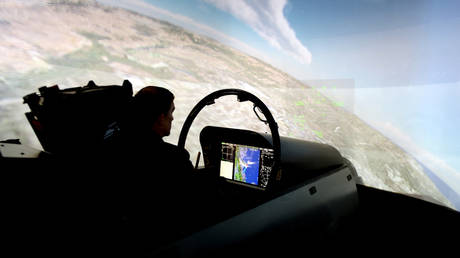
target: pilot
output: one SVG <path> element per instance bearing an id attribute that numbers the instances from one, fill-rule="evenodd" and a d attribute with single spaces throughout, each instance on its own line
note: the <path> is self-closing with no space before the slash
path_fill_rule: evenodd
<path id="1" fill-rule="evenodd" d="M 132 248 L 144 253 L 183 235 L 191 223 L 187 219 L 193 206 L 195 187 L 193 183 L 193 167 L 187 151 L 164 141 L 163 138 L 170 135 L 175 107 L 173 94 L 165 88 L 153 86 L 147 86 L 137 92 L 126 114 L 126 118 L 120 122 L 120 132 L 115 143 L 107 150 L 111 157 L 110 162 L 117 174 L 120 189 L 121 211 L 122 223 L 126 224 L 123 244 L 130 243 Z"/>
<path id="2" fill-rule="evenodd" d="M 127 137 L 129 147 L 134 148 L 129 150 L 131 156 L 134 154 L 138 157 L 146 157 L 150 161 L 158 161 L 154 165 L 158 168 L 166 168 L 170 170 L 174 170 L 179 173 L 188 173 L 193 170 L 193 166 L 189 159 L 190 155 L 185 149 L 180 149 L 176 146 L 163 141 L 163 138 L 170 135 L 175 107 L 174 102 L 174 95 L 167 89 L 155 86 L 147 86 L 138 91 L 134 98 L 123 128 L 125 137 Z"/>
<path id="3" fill-rule="evenodd" d="M 134 97 L 125 119 L 121 124 L 121 142 L 120 146 L 123 147 L 121 160 L 128 162 L 133 174 L 141 176 L 151 184 L 161 184 L 156 187 L 166 187 L 167 184 L 174 182 L 177 187 L 188 177 L 193 173 L 193 166 L 191 162 L 189 153 L 185 150 L 164 141 L 163 138 L 170 135 L 175 107 L 174 102 L 174 95 L 167 89 L 155 86 L 147 86 L 138 91 Z"/>

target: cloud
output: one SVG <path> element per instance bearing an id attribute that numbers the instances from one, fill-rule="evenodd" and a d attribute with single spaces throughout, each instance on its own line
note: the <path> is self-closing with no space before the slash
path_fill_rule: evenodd
<path id="1" fill-rule="evenodd" d="M 230 13 L 235 17 L 245 23 L 249 26 L 264 39 L 270 43 L 274 47 L 285 52 L 295 58 L 303 64 L 311 64 L 312 56 L 308 49 L 297 39 L 295 32 L 290 26 L 286 18 L 284 17 L 283 10 L 287 3 L 287 0 L 234 0 L 230 1 L 226 0 L 203 0 L 206 2 L 212 4 L 222 10 Z"/>

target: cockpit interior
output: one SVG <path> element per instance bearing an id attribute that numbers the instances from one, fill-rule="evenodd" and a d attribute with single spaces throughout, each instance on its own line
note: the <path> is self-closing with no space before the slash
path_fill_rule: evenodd
<path id="1" fill-rule="evenodd" d="M 25 115 L 45 150 L 37 150 L 24 145 L 18 140 L 3 141 L 0 147 L 2 170 L 7 198 L 4 209 L 8 242 L 20 254 L 24 252 L 65 256 L 70 253 L 96 254 L 104 256 L 183 257 L 205 257 L 245 255 L 296 255 L 300 252 L 317 251 L 327 252 L 341 248 L 352 250 L 357 245 L 376 246 L 392 240 L 398 248 L 409 249 L 401 243 L 426 243 L 438 247 L 432 236 L 452 236 L 459 232 L 459 212 L 443 206 L 401 194 L 381 190 L 361 184 L 354 165 L 335 148 L 326 144 L 297 139 L 279 135 L 278 125 L 269 108 L 256 96 L 246 91 L 235 89 L 220 90 L 203 97 L 192 110 L 184 122 L 177 146 L 184 148 L 189 130 L 199 112 L 223 96 L 235 94 L 240 102 L 251 101 L 260 123 L 266 123 L 271 131 L 267 133 L 208 125 L 199 134 L 204 166 L 195 166 L 193 185 L 201 198 L 184 198 L 194 193 L 179 189 L 174 189 L 187 203 L 168 203 L 168 195 L 149 196 L 147 206 L 171 219 L 152 221 L 136 226 L 147 230 L 132 238 L 139 242 L 133 243 L 125 228 L 129 220 L 119 208 L 118 203 L 123 197 L 118 190 L 123 187 L 123 180 L 115 181 L 110 171 L 103 171 L 104 164 L 93 165 L 98 156 L 88 159 L 82 150 L 93 150 L 90 155 L 97 155 L 98 146 L 108 140 L 116 131 L 117 114 L 127 105 L 133 93 L 130 82 L 126 79 L 122 85 L 99 86 L 90 81 L 86 86 L 61 90 L 58 86 L 40 88 L 40 94 L 33 93 L 23 96 L 31 111 Z M 149 242 L 151 235 L 167 234 L 173 237 L 160 244 Z M 179 207 L 185 205 L 189 208 L 178 217 L 170 214 L 172 206 Z M 442 238 L 442 244 L 454 244 L 456 237 Z M 119 168 L 124 173 L 130 173 L 130 168 Z M 167 233 L 155 230 L 159 224 Z M 191 226 L 176 227 L 185 221 Z M 168 204 L 162 208 L 159 199 Z M 148 169 L 156 173 L 154 166 Z"/>

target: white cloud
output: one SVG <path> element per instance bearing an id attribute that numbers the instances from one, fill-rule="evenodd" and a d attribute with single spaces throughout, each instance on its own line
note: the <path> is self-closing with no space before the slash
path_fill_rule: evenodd
<path id="1" fill-rule="evenodd" d="M 300 62 L 304 64 L 311 64 L 312 56 L 308 49 L 298 40 L 294 31 L 290 26 L 286 18 L 284 17 L 283 10 L 287 2 L 286 0 L 269 0 L 265 1 L 261 0 L 234 0 L 230 1 L 226 0 L 204 0 L 222 10 L 230 13 L 238 19 L 244 22 L 266 40 L 274 47 L 283 51 L 297 59 Z"/>

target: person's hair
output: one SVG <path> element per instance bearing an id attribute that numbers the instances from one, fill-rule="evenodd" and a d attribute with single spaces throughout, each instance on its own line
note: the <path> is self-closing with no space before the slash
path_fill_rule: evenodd
<path id="1" fill-rule="evenodd" d="M 167 114 L 172 104 L 174 99 L 174 95 L 168 89 L 156 86 L 146 86 L 136 93 L 134 97 L 132 102 L 130 115 L 130 119 L 134 126 L 146 128 L 150 127 L 158 118 L 162 114 Z"/>

